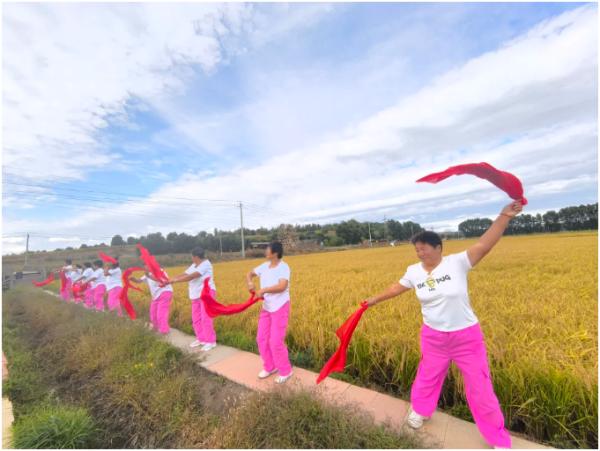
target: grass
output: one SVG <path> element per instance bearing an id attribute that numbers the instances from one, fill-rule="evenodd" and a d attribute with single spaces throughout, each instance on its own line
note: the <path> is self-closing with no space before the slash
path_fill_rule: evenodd
<path id="1" fill-rule="evenodd" d="M 32 447 L 47 444 L 48 430 L 81 432 L 86 411 L 96 431 L 94 438 L 102 448 L 253 448 L 302 447 L 306 444 L 320 448 L 412 448 L 421 446 L 412 438 L 406 437 L 373 422 L 371 417 L 358 416 L 341 408 L 329 406 L 305 393 L 296 394 L 283 391 L 269 395 L 255 394 L 242 387 L 204 370 L 190 357 L 159 339 L 138 322 L 85 310 L 29 288 L 20 288 L 5 294 L 3 302 L 3 336 L 9 367 L 9 380 L 5 386 L 16 410 L 21 412 L 17 421 L 28 438 L 39 437 L 39 443 L 27 442 Z M 47 426 L 43 433 L 36 426 L 41 418 L 58 418 L 57 407 L 40 408 L 39 405 L 63 406 L 62 421 Z"/>
<path id="2" fill-rule="evenodd" d="M 558 447 L 598 447 L 598 315 L 597 282 L 598 236 L 596 232 L 567 233 L 504 237 L 493 251 L 470 273 L 469 280 L 471 301 L 485 334 L 494 385 L 509 429 Z M 408 265 L 417 261 L 412 246 L 404 246 L 301 255 L 285 257 L 292 270 L 291 290 L 292 308 L 287 340 L 293 364 L 318 371 L 337 346 L 336 329 L 366 296 L 381 290 L 400 277 Z M 378 306 L 367 313 L 357 329 L 349 350 L 347 371 L 338 377 L 365 386 L 382 390 L 407 399 L 419 360 L 419 329 L 422 322 L 419 303 L 412 293 Z M 220 342 L 251 351 L 256 351 L 257 307 L 239 315 L 218 318 L 215 323 Z M 214 264 L 219 299 L 225 302 L 238 302 L 247 296 L 244 280 L 245 273 L 261 261 L 257 259 Z M 440 407 L 461 418 L 472 420 L 466 404 L 462 379 L 456 368 L 452 367 L 442 392 Z M 171 318 L 172 325 L 191 333 L 191 311 L 185 284 L 176 285 Z M 139 312 L 146 316 L 150 297 L 146 294 L 134 293 L 132 298 Z M 446 241 L 444 253 L 463 251 L 474 240 Z M 184 266 L 167 269 L 172 276 L 183 271 Z"/>

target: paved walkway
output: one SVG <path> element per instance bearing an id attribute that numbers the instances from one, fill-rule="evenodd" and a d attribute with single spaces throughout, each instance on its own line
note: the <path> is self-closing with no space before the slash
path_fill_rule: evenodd
<path id="1" fill-rule="evenodd" d="M 2 399 L 2 449 L 11 448 L 11 426 L 14 420 L 12 405 L 8 398 L 4 397 Z M 8 376 L 7 362 L 4 353 L 2 353 L 2 380 L 4 381 Z"/>
<path id="2" fill-rule="evenodd" d="M 470 449 L 491 448 L 481 436 L 475 425 L 437 410 L 430 420 L 426 422 L 421 430 L 416 431 L 405 425 L 405 419 L 408 413 L 409 403 L 401 399 L 327 377 L 318 387 L 316 383 L 317 373 L 295 367 L 293 377 L 285 384 L 295 389 L 307 390 L 332 402 L 349 403 L 372 414 L 377 423 L 386 423 L 395 428 L 411 434 L 417 434 L 426 446 L 449 449 L 463 448 Z M 196 338 L 172 328 L 170 333 L 164 338 L 171 344 L 187 353 L 196 354 L 201 365 L 210 371 L 254 390 L 266 391 L 275 387 L 274 376 L 264 380 L 258 379 L 257 374 L 263 367 L 258 355 L 227 346 L 220 345 L 208 352 L 202 352 L 197 348 L 190 348 L 189 344 Z M 520 449 L 549 448 L 513 435 L 513 448 Z"/>
<path id="3" fill-rule="evenodd" d="M 293 377 L 285 384 L 293 389 L 306 390 L 331 402 L 351 404 L 371 414 L 376 423 L 385 423 L 394 428 L 410 434 L 417 434 L 425 446 L 446 449 L 485 449 L 490 447 L 482 438 L 474 423 L 462 420 L 437 410 L 420 430 L 416 431 L 406 425 L 405 420 L 408 413 L 409 403 L 401 399 L 334 379 L 328 378 L 316 386 L 317 373 L 295 367 Z M 171 327 L 171 332 L 164 338 L 172 345 L 186 352 L 197 356 L 200 365 L 212 372 L 254 390 L 268 391 L 275 388 L 274 377 L 259 381 L 257 375 L 262 368 L 262 363 L 258 355 L 221 344 L 209 352 L 202 352 L 197 348 L 190 348 L 189 344 L 196 338 Z M 550 449 L 550 448 L 515 435 L 511 433 L 513 449 Z M 44 289 L 48 293 L 58 297 L 56 293 Z"/>

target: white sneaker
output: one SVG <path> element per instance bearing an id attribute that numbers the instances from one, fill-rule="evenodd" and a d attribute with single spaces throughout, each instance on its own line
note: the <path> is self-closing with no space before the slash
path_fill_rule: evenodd
<path id="1" fill-rule="evenodd" d="M 407 419 L 407 422 L 409 426 L 415 429 L 422 427 L 424 420 L 428 420 L 430 418 L 421 415 L 417 413 L 411 408 L 411 411 Z"/>
<path id="2" fill-rule="evenodd" d="M 291 372 L 286 376 L 278 376 L 275 381 L 275 383 L 279 384 L 283 384 L 284 383 L 289 379 L 290 379 L 293 373 Z"/>
<path id="3" fill-rule="evenodd" d="M 201 351 L 205 352 L 209 351 L 214 348 L 215 348 L 217 344 L 215 343 L 206 343 L 202 346 Z"/>
<path id="4" fill-rule="evenodd" d="M 203 343 L 197 340 L 194 340 L 189 346 L 193 348 L 205 345 L 205 343 Z"/>
<path id="5" fill-rule="evenodd" d="M 277 372 L 277 369 L 275 369 L 269 372 L 263 369 L 263 371 L 262 369 L 258 375 L 259 380 L 260 379 L 264 379 Z"/>

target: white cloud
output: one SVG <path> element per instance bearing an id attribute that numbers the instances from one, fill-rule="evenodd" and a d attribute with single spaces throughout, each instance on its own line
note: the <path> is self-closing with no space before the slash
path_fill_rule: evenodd
<path id="1" fill-rule="evenodd" d="M 597 185 L 597 85 L 597 16 L 595 6 L 584 6 L 541 24 L 524 35 L 445 74 L 415 93 L 357 124 L 353 124 L 319 142 L 298 148 L 291 143 L 279 154 L 250 167 L 242 162 L 219 174 L 186 174 L 174 183 L 166 184 L 147 199 L 158 202 L 168 197 L 242 199 L 269 207 L 248 206 L 245 223 L 250 227 L 276 225 L 282 222 L 303 222 L 336 220 L 352 216 L 430 217 L 422 223 L 455 224 L 454 220 L 442 219 L 467 207 L 481 211 L 497 210 L 508 198 L 484 181 L 470 177 L 455 177 L 436 185 L 416 184 L 415 180 L 426 173 L 442 169 L 448 165 L 474 161 L 487 161 L 522 178 L 533 209 L 549 194 L 592 189 Z M 116 205 L 110 211 L 90 212 L 45 226 L 53 230 L 106 234 L 135 230 L 142 234 L 158 230 L 194 231 L 236 227 L 239 219 L 237 210 L 232 207 L 220 209 L 191 201 L 188 207 L 178 203 Z M 143 220 L 134 214 L 149 215 Z"/>
<path id="2" fill-rule="evenodd" d="M 250 8 L 244 4 L 187 4 L 175 6 L 168 4 L 13 4 L 4 4 L 3 27 L 3 107 L 4 111 L 3 134 L 3 156 L 6 169 L 26 177 L 28 172 L 35 174 L 36 180 L 83 179 L 86 170 L 103 167 L 119 159 L 101 146 L 99 134 L 111 122 L 127 124 L 128 106 L 134 105 L 135 101 L 179 91 L 185 85 L 192 63 L 209 72 L 224 58 L 230 37 L 241 32 Z"/>

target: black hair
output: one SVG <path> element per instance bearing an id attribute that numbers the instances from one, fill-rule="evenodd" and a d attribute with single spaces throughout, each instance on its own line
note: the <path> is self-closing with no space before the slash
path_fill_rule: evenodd
<path id="1" fill-rule="evenodd" d="M 272 241 L 268 246 L 271 252 L 277 254 L 277 255 L 280 260 L 283 256 L 283 247 L 282 243 L 277 241 Z"/>
<path id="2" fill-rule="evenodd" d="M 82 265 L 80 264 L 76 264 L 76 267 L 80 269 L 82 268 Z"/>
<path id="3" fill-rule="evenodd" d="M 71 258 L 67 258 L 65 261 L 67 265 L 68 263 L 68 265 L 72 264 L 72 260 Z"/>
<path id="4" fill-rule="evenodd" d="M 119 257 L 117 256 L 118 257 L 114 257 L 116 261 L 115 263 L 112 263 L 112 269 L 118 268 L 119 266 Z"/>
<path id="5" fill-rule="evenodd" d="M 414 246 L 417 242 L 422 243 L 428 244 L 435 248 L 438 246 L 442 247 L 442 240 L 440 236 L 436 233 L 432 231 L 423 231 L 416 234 L 411 238 L 411 242 Z"/>
<path id="6" fill-rule="evenodd" d="M 192 256 L 197 257 L 203 259 L 205 258 L 205 251 L 203 248 L 199 247 L 194 247 L 191 252 Z"/>
<path id="7" fill-rule="evenodd" d="M 87 269 L 88 268 L 92 267 L 92 263 L 89 262 L 85 262 L 84 265 Z"/>
<path id="8" fill-rule="evenodd" d="M 95 260 L 92 264 L 98 268 L 100 268 L 104 265 L 103 264 L 102 260 Z"/>

